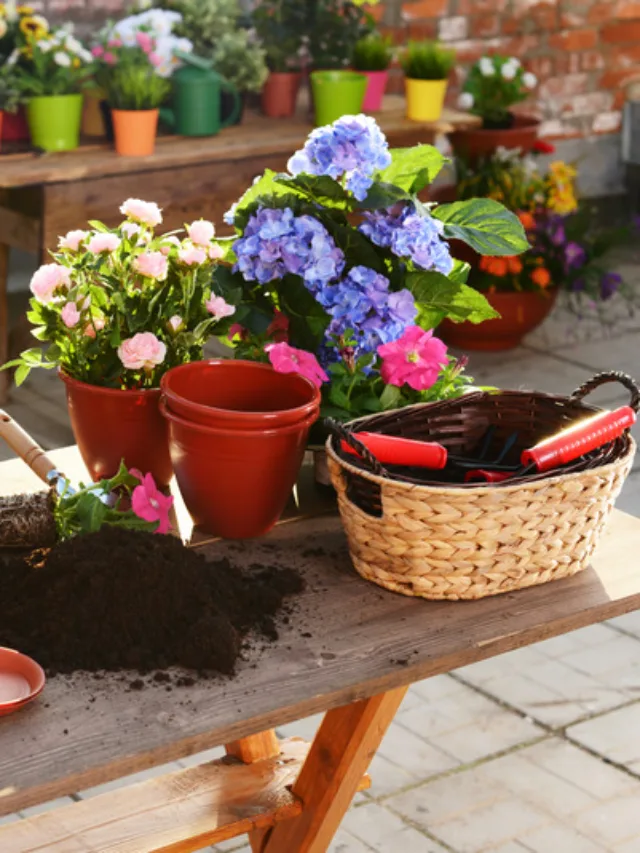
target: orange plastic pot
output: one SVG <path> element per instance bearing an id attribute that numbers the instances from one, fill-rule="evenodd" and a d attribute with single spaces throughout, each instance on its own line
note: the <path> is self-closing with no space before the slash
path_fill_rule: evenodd
<path id="1" fill-rule="evenodd" d="M 277 522 L 292 492 L 305 453 L 308 431 L 318 415 L 314 414 L 299 423 L 270 430 L 238 430 L 233 427 L 214 429 L 185 419 L 172 412 L 163 398 L 160 403 L 160 411 L 168 421 L 170 430 L 170 452 L 177 481 L 186 506 L 194 522 L 209 532 L 230 539 L 253 538 L 267 533 Z"/>
<path id="2" fill-rule="evenodd" d="M 186 419 L 206 426 L 242 429 L 272 429 L 297 423 L 313 415 L 318 416 L 321 397 L 319 389 L 309 380 L 298 374 L 286 374 L 275 371 L 270 365 L 243 360 L 214 359 L 181 365 L 171 369 L 162 377 L 161 387 L 171 411 Z"/>
<path id="3" fill-rule="evenodd" d="M 160 389 L 133 390 L 111 389 L 88 384 L 60 372 L 60 376 L 65 383 L 69 414 L 74 435 L 82 458 L 94 481 L 115 475 L 123 458 L 127 468 L 136 468 L 145 473 L 150 472 L 159 486 L 167 486 L 173 476 L 169 451 L 167 423 L 158 410 Z"/>
<path id="4" fill-rule="evenodd" d="M 159 110 L 123 110 L 111 109 L 114 133 L 115 150 L 119 154 L 125 156 L 148 156 L 154 153 L 158 122 Z"/>
<path id="5" fill-rule="evenodd" d="M 289 117 L 295 114 L 298 93 L 302 76 L 300 72 L 271 72 L 264 85 L 261 95 L 261 107 L 264 114 L 270 117 L 278 118 Z"/>

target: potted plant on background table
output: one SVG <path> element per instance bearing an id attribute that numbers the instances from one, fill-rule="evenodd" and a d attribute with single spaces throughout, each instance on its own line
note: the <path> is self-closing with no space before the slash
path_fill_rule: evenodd
<path id="1" fill-rule="evenodd" d="M 70 26 L 50 32 L 40 33 L 35 31 L 27 36 L 25 46 L 14 50 L 7 62 L 22 98 L 27 101 L 27 119 L 33 145 L 45 151 L 59 151 L 76 149 L 78 145 L 82 113 L 82 89 L 91 71 L 92 55 L 73 35 Z"/>
<path id="2" fill-rule="evenodd" d="M 369 112 L 377 112 L 381 109 L 388 79 L 388 70 L 393 58 L 393 50 L 390 39 L 377 32 L 373 32 L 365 36 L 356 43 L 353 53 L 353 69 L 367 75 L 367 86 L 362 109 Z"/>
<path id="3" fill-rule="evenodd" d="M 482 127 L 458 130 L 448 136 L 456 154 L 469 158 L 490 155 L 499 147 L 517 149 L 526 152 L 531 151 L 536 141 L 540 122 L 537 118 L 512 112 L 512 107 L 528 98 L 537 86 L 537 79 L 534 74 L 525 70 L 516 57 L 486 56 L 476 62 L 469 71 L 458 101 L 459 106 L 482 118 Z"/>
<path id="4" fill-rule="evenodd" d="M 256 9 L 253 16 L 258 35 L 266 53 L 269 75 L 262 89 L 261 104 L 264 114 L 271 117 L 289 117 L 295 113 L 297 99 L 301 78 L 302 49 L 307 18 L 307 12 L 304 5 L 295 0 L 265 0 Z"/>
<path id="5" fill-rule="evenodd" d="M 17 111 L 20 100 L 20 96 L 16 85 L 9 70 L 5 67 L 0 70 L 0 139 L 2 139 L 2 129 L 6 115 L 15 115 Z"/>
<path id="6" fill-rule="evenodd" d="M 215 227 L 204 220 L 186 226 L 187 236 L 181 241 L 175 233 L 156 235 L 155 228 L 163 221 L 158 205 L 131 198 L 120 207 L 125 219 L 119 227 L 111 230 L 98 222 L 90 222 L 90 230 L 73 230 L 61 239 L 51 262 L 40 267 L 31 280 L 32 301 L 28 318 L 34 325 L 33 335 L 49 347 L 28 350 L 8 366 L 17 366 L 16 383 L 21 384 L 33 367 L 58 368 L 66 387 L 73 431 L 82 456 L 94 480 L 114 475 L 123 458 L 127 467 L 152 473 L 157 483 L 164 486 L 170 481 L 171 471 L 166 427 L 158 409 L 160 377 L 171 367 L 202 358 L 204 341 L 219 327 L 224 333 L 224 318 L 234 312 L 211 291 L 211 274 L 221 250 L 212 242 Z"/>
<path id="7" fill-rule="evenodd" d="M 455 51 L 432 41 L 415 42 L 409 42 L 400 60 L 404 72 L 407 103 L 407 118 L 416 121 L 437 121 L 441 116 L 450 73 L 456 61 Z"/>

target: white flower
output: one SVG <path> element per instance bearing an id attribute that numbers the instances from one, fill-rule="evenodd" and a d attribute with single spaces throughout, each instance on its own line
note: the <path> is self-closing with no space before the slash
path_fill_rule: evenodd
<path id="1" fill-rule="evenodd" d="M 54 55 L 54 61 L 58 66 L 63 67 L 69 67 L 71 64 L 71 59 L 68 54 L 67 54 L 62 51 L 57 51 Z"/>
<path id="2" fill-rule="evenodd" d="M 60 46 L 52 39 L 44 39 L 37 43 L 39 50 L 43 53 L 48 53 L 53 50 Z"/>
<path id="3" fill-rule="evenodd" d="M 479 61 L 478 65 L 481 73 L 484 77 L 492 76 L 496 73 L 496 69 L 492 58 L 488 57 L 482 57 Z"/>
<path id="4" fill-rule="evenodd" d="M 502 65 L 501 74 L 505 80 L 510 81 L 514 79 L 517 73 L 518 68 L 508 63 L 503 66 Z"/>
<path id="5" fill-rule="evenodd" d="M 462 109 L 469 109 L 473 107 L 474 103 L 474 99 L 471 93 L 464 92 L 459 95 L 458 101 L 458 106 Z"/>
<path id="6" fill-rule="evenodd" d="M 15 65 L 20 55 L 20 51 L 16 47 L 7 59 L 5 64 L 7 67 L 11 67 Z"/>
<path id="7" fill-rule="evenodd" d="M 507 64 L 513 65 L 516 69 L 520 67 L 520 61 L 515 57 L 510 57 Z"/>
<path id="8" fill-rule="evenodd" d="M 538 81 L 536 75 L 530 72 L 526 72 L 523 76 L 523 82 L 526 88 L 532 91 L 536 86 Z"/>

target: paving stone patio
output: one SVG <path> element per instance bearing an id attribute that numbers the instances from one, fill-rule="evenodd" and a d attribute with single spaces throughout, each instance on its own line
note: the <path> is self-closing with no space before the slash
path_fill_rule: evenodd
<path id="1" fill-rule="evenodd" d="M 486 853 L 640 853 L 640 616 L 640 611 L 413 685 L 371 766 L 372 789 L 358 796 L 331 848 L 331 853 Z M 579 321 L 561 309 L 514 353 L 472 355 L 469 370 L 479 382 L 514 388 L 529 386 L 567 394 L 599 369 L 621 369 L 640 378 L 640 317 L 626 318 L 621 308 L 619 321 L 606 330 L 595 317 Z M 8 408 L 49 448 L 71 442 L 60 384 L 52 373 L 35 378 L 17 392 Z M 617 505 L 622 509 L 640 517 L 640 458 Z M 284 727 L 279 734 L 312 737 L 321 718 L 313 717 Z M 625 393 L 610 385 L 594 399 L 606 405 L 621 405 L 627 400 Z M 623 256 L 619 266 L 637 280 L 638 250 Z M 216 846 L 215 851 L 251 853 L 245 841 L 237 840 Z M 178 763 L 184 766 L 220 755 L 219 749 Z M 78 797 L 93 796 L 121 782 L 79 793 Z M 26 811 L 25 816 L 58 805 L 64 800 Z M 0 459 L 11 455 L 0 446 Z M 133 778 L 146 778 L 159 768 Z M 19 820 L 18 815 L 0 821 Z"/>

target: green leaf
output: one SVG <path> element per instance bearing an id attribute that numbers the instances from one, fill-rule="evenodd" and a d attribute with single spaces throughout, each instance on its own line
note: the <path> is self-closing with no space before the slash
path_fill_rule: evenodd
<path id="1" fill-rule="evenodd" d="M 468 279 L 471 268 L 469 264 L 460 260 L 454 259 L 454 263 L 452 271 L 448 275 L 449 280 L 458 283 L 466 284 Z"/>
<path id="2" fill-rule="evenodd" d="M 220 259 L 221 264 L 235 264 L 237 259 L 233 250 L 233 247 L 237 238 L 235 237 L 217 238 L 212 242 L 222 250 L 223 254 Z"/>
<path id="3" fill-rule="evenodd" d="M 345 189 L 335 180 L 328 176 L 319 176 L 303 174 L 293 177 L 288 175 L 278 174 L 274 180 L 278 184 L 299 195 L 306 200 L 319 204 L 326 208 L 330 208 L 347 211 L 353 209 L 354 202 Z"/>
<path id="4" fill-rule="evenodd" d="M 397 408 L 402 395 L 399 387 L 392 385 L 386 384 L 380 398 L 380 403 L 384 411 L 385 410 Z"/>
<path id="5" fill-rule="evenodd" d="M 403 201 L 407 201 L 411 199 L 411 195 L 403 189 L 390 183 L 380 182 L 376 182 L 370 188 L 365 199 L 359 203 L 359 208 L 367 210 L 376 210 L 390 207 L 399 202 Z"/>
<path id="6" fill-rule="evenodd" d="M 86 492 L 85 494 L 81 495 L 75 507 L 77 517 L 83 532 L 86 533 L 95 532 L 99 530 L 103 522 L 108 511 L 108 507 L 94 494 L 90 492 Z"/>
<path id="7" fill-rule="evenodd" d="M 43 341 L 47 340 L 48 336 L 48 330 L 46 326 L 40 326 L 31 330 L 32 336 L 39 340 Z"/>
<path id="8" fill-rule="evenodd" d="M 446 159 L 436 147 L 429 145 L 423 144 L 408 148 L 397 148 L 391 150 L 392 163 L 379 173 L 379 180 L 393 185 L 413 194 L 417 194 L 432 182 L 441 170 Z"/>
<path id="9" fill-rule="evenodd" d="M 460 282 L 454 282 L 442 274 L 432 271 L 409 273 L 406 278 L 406 286 L 414 295 L 419 310 L 418 324 L 425 329 L 435 328 L 443 318 L 448 318 L 456 322 L 469 321 L 476 324 L 499 316 L 480 292 Z"/>
<path id="10" fill-rule="evenodd" d="M 267 168 L 262 176 L 250 187 L 246 191 L 237 203 L 235 210 L 234 223 L 236 227 L 241 230 L 245 228 L 250 215 L 249 211 L 261 196 L 286 196 L 291 194 L 291 190 L 278 183 L 279 174 Z"/>
<path id="11" fill-rule="evenodd" d="M 36 348 L 32 348 L 23 352 L 20 357 L 22 362 L 32 367 L 40 366 L 43 360 L 43 351 L 37 347 Z"/>
<path id="12" fill-rule="evenodd" d="M 31 369 L 28 365 L 24 364 L 20 364 L 17 368 L 14 375 L 14 379 L 16 386 L 20 386 L 27 378 L 29 374 Z"/>
<path id="13" fill-rule="evenodd" d="M 88 223 L 93 230 L 104 233 L 111 230 L 103 223 L 99 221 L 95 220 L 89 220 Z"/>
<path id="14" fill-rule="evenodd" d="M 332 385 L 329 390 L 329 401 L 338 407 L 348 411 L 350 410 L 350 401 L 345 392 L 337 385 Z"/>
<path id="15" fill-rule="evenodd" d="M 432 216 L 445 223 L 444 236 L 448 239 L 461 239 L 482 255 L 497 256 L 509 256 L 519 254 L 530 248 L 524 229 L 517 216 L 495 200 L 489 199 L 473 199 L 441 205 L 432 210 Z"/>

